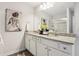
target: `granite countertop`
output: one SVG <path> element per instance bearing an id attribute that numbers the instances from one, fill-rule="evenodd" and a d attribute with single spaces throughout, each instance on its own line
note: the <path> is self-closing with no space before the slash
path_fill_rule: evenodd
<path id="1" fill-rule="evenodd" d="M 24 32 L 28 34 L 37 36 L 49 39 L 59 41 L 68 43 L 73 44 L 75 43 L 76 38 L 74 37 L 65 36 L 57 35 L 58 36 L 52 35 L 42 35 L 38 33 L 34 32 Z"/>

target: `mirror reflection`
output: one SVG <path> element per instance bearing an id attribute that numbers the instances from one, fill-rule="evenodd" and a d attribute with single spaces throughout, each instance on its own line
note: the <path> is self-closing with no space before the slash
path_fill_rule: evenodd
<path id="1" fill-rule="evenodd" d="M 53 2 L 50 3 L 46 2 L 48 3 L 44 2 L 42 3 L 40 3 L 42 4 L 38 6 L 35 10 L 35 16 L 38 16 L 34 18 L 36 19 L 34 19 L 35 21 L 34 20 L 35 24 L 34 22 L 35 26 L 37 23 L 38 25 L 33 28 L 36 30 L 38 30 L 34 28 L 39 27 L 37 28 L 41 30 L 40 31 L 44 30 L 42 28 L 41 29 L 39 24 L 43 25 L 42 22 L 44 19 L 45 21 L 45 23 L 47 24 L 47 28 L 45 29 L 50 31 L 48 32 L 62 33 L 73 33 L 73 29 L 72 31 L 73 25 L 73 20 L 74 10 L 74 6 L 73 8 L 74 4 L 75 3 L 67 2 L 57 2 L 53 3 L 55 2 L 51 3 Z M 45 26 L 42 27 L 46 27 L 46 25 Z M 37 21 L 37 19 L 38 19 L 38 20 Z"/>

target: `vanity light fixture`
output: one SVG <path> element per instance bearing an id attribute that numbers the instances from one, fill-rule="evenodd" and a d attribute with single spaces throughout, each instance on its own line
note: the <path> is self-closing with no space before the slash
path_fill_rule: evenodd
<path id="1" fill-rule="evenodd" d="M 53 3 L 51 2 L 45 2 L 40 5 L 40 10 L 45 10 L 51 7 L 53 7 Z"/>

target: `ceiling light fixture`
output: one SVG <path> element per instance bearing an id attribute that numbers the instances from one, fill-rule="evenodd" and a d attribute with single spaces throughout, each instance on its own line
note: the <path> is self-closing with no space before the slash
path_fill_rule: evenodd
<path id="1" fill-rule="evenodd" d="M 51 7 L 53 7 L 53 3 L 49 2 L 45 2 L 41 4 L 40 7 L 41 10 L 45 10 Z"/>

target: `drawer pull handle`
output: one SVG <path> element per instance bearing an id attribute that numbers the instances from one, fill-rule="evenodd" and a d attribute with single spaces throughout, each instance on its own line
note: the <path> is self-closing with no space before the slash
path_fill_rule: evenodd
<path id="1" fill-rule="evenodd" d="M 66 47 L 62 48 L 65 50 L 66 50 Z"/>

